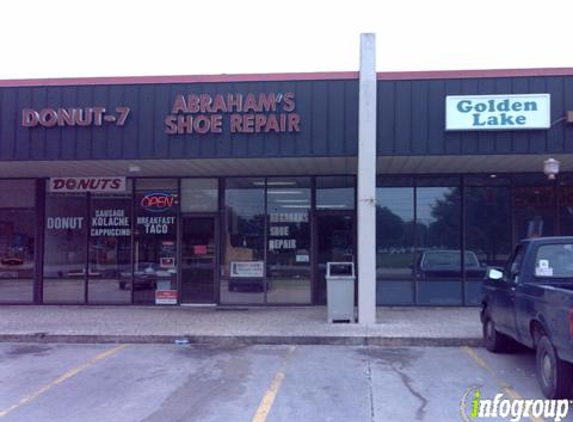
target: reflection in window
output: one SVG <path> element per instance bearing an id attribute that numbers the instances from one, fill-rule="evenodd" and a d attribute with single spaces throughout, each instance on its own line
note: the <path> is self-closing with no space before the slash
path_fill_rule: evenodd
<path id="1" fill-rule="evenodd" d="M 466 246 L 466 258 L 464 263 L 465 271 L 465 304 L 470 305 L 479 305 L 481 298 L 481 287 L 487 266 L 504 266 L 511 253 L 510 187 L 466 187 L 464 192 L 465 220 L 465 230 L 464 234 Z M 474 265 L 476 258 L 478 263 Z"/>
<path id="2" fill-rule="evenodd" d="M 94 303 L 131 303 L 131 297 L 130 289 L 131 281 L 131 211 L 132 197 L 130 193 L 125 195 L 113 194 L 91 194 L 90 214 L 89 266 L 88 301 Z"/>
<path id="3" fill-rule="evenodd" d="M 311 272 L 310 261 L 310 217 L 311 199 L 310 178 L 270 178 L 267 182 L 268 244 L 267 261 L 267 276 L 268 280 L 267 297 L 267 303 L 310 303 L 311 299 L 310 276 Z"/>
<path id="4" fill-rule="evenodd" d="M 376 193 L 377 199 L 376 226 L 376 252 L 377 304 L 414 304 L 414 286 L 412 272 L 415 253 L 414 248 L 414 187 L 386 187 L 377 189 Z"/>
<path id="5" fill-rule="evenodd" d="M 355 208 L 355 178 L 352 176 L 325 176 L 316 178 L 316 210 L 351 210 Z"/>
<path id="6" fill-rule="evenodd" d="M 19 303 L 32 302 L 33 295 L 35 235 L 35 210 L 0 210 L 0 303 Z"/>
<path id="7" fill-rule="evenodd" d="M 88 227 L 87 212 L 87 198 L 85 194 L 48 194 L 46 198 L 45 240 L 44 265 L 43 300 L 46 303 L 85 303 L 86 253 Z"/>
<path id="8" fill-rule="evenodd" d="M 559 202 L 560 230 L 560 235 L 567 236 L 573 235 L 573 186 L 561 186 L 558 188 Z"/>
<path id="9" fill-rule="evenodd" d="M 5 208 L 33 208 L 35 205 L 35 180 L 24 180 L 4 179 L 0 181 L 0 207 Z"/>
<path id="10" fill-rule="evenodd" d="M 173 179 L 144 179 L 136 181 L 135 208 L 136 213 L 134 247 L 133 283 L 131 287 L 125 284 L 124 288 L 133 288 L 134 303 L 141 304 L 177 304 L 177 252 L 176 248 L 177 232 L 177 218 L 179 202 L 177 192 L 177 181 Z"/>
<path id="11" fill-rule="evenodd" d="M 222 303 L 263 303 L 265 298 L 265 267 L 264 262 L 265 240 L 265 188 L 265 181 L 261 178 L 230 178 L 225 181 L 225 194 L 223 240 L 224 255 L 220 291 L 220 299 Z"/>
<path id="12" fill-rule="evenodd" d="M 355 227 L 354 215 L 350 213 L 330 213 L 317 213 L 316 219 L 317 247 L 318 256 L 316 258 L 317 264 L 317 279 L 315 280 L 316 298 L 316 304 L 326 304 L 327 298 L 327 294 L 326 275 L 328 262 L 352 262 L 356 264 Z"/>
<path id="13" fill-rule="evenodd" d="M 538 277 L 571 278 L 573 277 L 573 244 L 546 244 L 548 245 L 543 245 L 538 248 L 535 263 L 535 275 Z"/>
<path id="14" fill-rule="evenodd" d="M 218 209 L 218 179 L 181 179 L 181 212 L 216 212 Z"/>
<path id="15" fill-rule="evenodd" d="M 535 187 L 515 187 L 513 195 L 514 210 L 517 240 L 528 238 L 554 235 L 555 226 L 554 221 L 554 192 L 553 187 L 537 186 Z"/>
<path id="16" fill-rule="evenodd" d="M 422 264 L 429 254 L 437 254 L 443 257 L 443 262 L 451 262 L 451 259 L 445 260 L 452 254 L 461 255 L 461 197 L 459 188 L 449 187 L 419 187 L 416 192 L 417 236 L 419 249 L 414 271 L 418 282 L 418 304 L 445 304 L 458 305 L 462 303 L 462 270 L 460 265 L 438 265 L 426 269 Z"/>

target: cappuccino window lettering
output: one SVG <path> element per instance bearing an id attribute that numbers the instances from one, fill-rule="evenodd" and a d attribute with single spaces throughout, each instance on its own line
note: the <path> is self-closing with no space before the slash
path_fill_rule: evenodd
<path id="1" fill-rule="evenodd" d="M 133 199 L 132 194 L 102 193 L 90 195 L 89 220 L 89 270 L 92 275 L 88 281 L 88 302 L 97 303 L 130 303 L 132 286 L 132 217 L 132 209 Z M 101 289 L 103 283 L 116 288 Z"/>
<path id="2" fill-rule="evenodd" d="M 90 236 L 111 236 L 115 237 L 120 236 L 131 236 L 130 224 L 130 220 L 124 209 L 95 209 L 95 214 L 91 218 L 91 225 Z"/>

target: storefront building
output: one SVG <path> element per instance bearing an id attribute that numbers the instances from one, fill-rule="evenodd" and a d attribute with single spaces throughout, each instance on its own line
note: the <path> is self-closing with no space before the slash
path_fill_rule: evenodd
<path id="1" fill-rule="evenodd" d="M 319 305 L 326 302 L 325 268 L 328 261 L 355 261 L 361 249 L 357 241 L 357 211 L 359 88 L 358 73 L 309 74 L 6 81 L 0 82 L 0 304 Z M 573 69 L 377 74 L 376 303 L 380 305 L 441 305 L 472 306 L 479 303 L 481 281 L 487 265 L 503 265 L 518 238 L 543 235 L 573 235 L 573 115 Z M 554 181 L 542 174 L 543 161 L 552 156 L 561 162 L 561 171 Z"/>

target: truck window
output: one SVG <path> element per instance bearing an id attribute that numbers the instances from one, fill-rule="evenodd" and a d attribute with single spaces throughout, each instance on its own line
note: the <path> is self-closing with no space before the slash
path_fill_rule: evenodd
<path id="1" fill-rule="evenodd" d="M 573 244 L 549 244 L 540 246 L 537 251 L 535 263 L 535 276 L 538 277 L 561 278 L 568 277 L 573 277 Z"/>
<path id="2" fill-rule="evenodd" d="M 506 269 L 504 270 L 507 275 L 507 280 L 512 282 L 517 283 L 518 279 L 518 274 L 521 269 L 523 258 L 525 254 L 525 249 L 522 245 L 518 245 L 514 251 Z"/>

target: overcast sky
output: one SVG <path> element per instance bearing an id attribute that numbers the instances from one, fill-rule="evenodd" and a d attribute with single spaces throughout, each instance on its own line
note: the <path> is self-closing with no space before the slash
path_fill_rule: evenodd
<path id="1" fill-rule="evenodd" d="M 0 5 L 0 79 L 89 76 L 172 75 L 339 71 L 358 70 L 360 32 L 377 33 L 377 67 L 379 71 L 554 67 L 573 67 L 573 5 L 568 0 L 478 0 L 380 0 L 376 1 L 294 0 L 206 0 L 200 1 L 74 0 L 1 0 Z"/>

